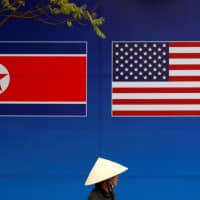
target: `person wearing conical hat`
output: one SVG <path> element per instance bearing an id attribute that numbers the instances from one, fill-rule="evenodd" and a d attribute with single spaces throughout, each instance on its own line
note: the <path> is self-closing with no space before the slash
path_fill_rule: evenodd
<path id="1" fill-rule="evenodd" d="M 102 158 L 98 158 L 95 163 L 90 172 L 85 182 L 86 186 L 94 184 L 95 185 L 93 190 L 91 191 L 89 195 L 88 200 L 116 200 L 116 196 L 114 191 L 113 188 L 117 185 L 118 181 L 118 175 L 126 171 L 128 168 L 118 163 Z"/>

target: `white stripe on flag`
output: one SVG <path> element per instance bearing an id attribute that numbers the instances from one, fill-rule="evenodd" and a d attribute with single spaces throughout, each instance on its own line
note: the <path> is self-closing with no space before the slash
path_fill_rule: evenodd
<path id="1" fill-rule="evenodd" d="M 200 47 L 169 47 L 169 53 L 200 53 Z"/>
<path id="2" fill-rule="evenodd" d="M 169 70 L 169 75 L 172 76 L 200 76 L 200 70 Z"/>
<path id="3" fill-rule="evenodd" d="M 200 99 L 200 93 L 113 93 L 112 95 L 112 99 Z"/>
<path id="4" fill-rule="evenodd" d="M 112 108 L 113 111 L 144 111 L 156 111 L 171 110 L 180 111 L 182 110 L 187 111 L 191 110 L 192 111 L 200 110 L 200 105 L 196 104 L 190 105 L 185 104 L 187 105 L 113 105 Z"/>
<path id="5" fill-rule="evenodd" d="M 43 53 L 39 54 L 30 54 L 26 53 L 28 54 L 0 54 L 0 57 L 13 57 L 11 56 L 16 57 L 36 57 L 34 56 L 41 57 L 78 57 L 76 56 L 80 57 L 84 57 L 88 55 L 86 54 L 58 54 L 54 53 L 53 55 L 53 53 L 49 54 L 41 54 Z"/>
<path id="6" fill-rule="evenodd" d="M 112 82 L 112 87 L 115 88 L 175 88 L 173 87 L 178 88 L 176 87 L 183 88 L 193 88 L 200 87 L 200 82 L 196 81 L 190 82 L 185 81 L 173 82 L 166 81 L 160 82 L 144 82 L 140 81 L 142 82 Z"/>
<path id="7" fill-rule="evenodd" d="M 200 63 L 200 59 L 174 59 L 170 58 L 169 60 L 169 64 L 172 65 L 189 65 L 187 64 L 194 65 L 199 65 Z"/>

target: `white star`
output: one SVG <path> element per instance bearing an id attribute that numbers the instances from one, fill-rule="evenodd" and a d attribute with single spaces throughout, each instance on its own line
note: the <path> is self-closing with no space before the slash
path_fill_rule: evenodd
<path id="1" fill-rule="evenodd" d="M 153 55 L 157 55 L 157 52 L 153 52 Z"/>
<path id="2" fill-rule="evenodd" d="M 165 68 L 161 69 L 164 71 L 167 71 L 167 69 Z"/>
<path id="3" fill-rule="evenodd" d="M 141 56 L 139 56 L 139 59 L 142 60 L 144 58 Z"/>
<path id="4" fill-rule="evenodd" d="M 126 57 L 128 54 L 128 52 L 125 52 Z"/>
<path id="5" fill-rule="evenodd" d="M 128 74 L 132 76 L 133 74 L 133 72 L 131 72 Z"/>
<path id="6" fill-rule="evenodd" d="M 125 44 L 126 49 L 128 46 L 128 44 Z"/>
<path id="7" fill-rule="evenodd" d="M 135 54 L 137 57 L 138 53 L 139 52 L 134 52 L 134 56 Z"/>
<path id="8" fill-rule="evenodd" d="M 0 94 L 4 92 L 8 87 L 10 82 L 10 76 L 8 70 L 7 71 L 6 67 L 1 64 L 0 65 Z"/>
<path id="9" fill-rule="evenodd" d="M 147 44 L 142 45 L 146 48 L 147 46 Z"/>
<path id="10" fill-rule="evenodd" d="M 153 68 L 153 71 L 157 71 L 157 68 Z"/>
<path id="11" fill-rule="evenodd" d="M 142 53 L 146 56 L 148 53 L 146 52 Z"/>

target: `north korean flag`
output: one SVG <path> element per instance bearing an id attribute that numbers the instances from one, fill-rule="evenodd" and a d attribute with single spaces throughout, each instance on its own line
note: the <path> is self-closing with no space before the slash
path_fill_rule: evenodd
<path id="1" fill-rule="evenodd" d="M 55 42 L 44 41 L 42 42 L 1 42 L 0 45 L 0 115 L 7 116 L 87 116 L 87 110 L 87 42 Z"/>

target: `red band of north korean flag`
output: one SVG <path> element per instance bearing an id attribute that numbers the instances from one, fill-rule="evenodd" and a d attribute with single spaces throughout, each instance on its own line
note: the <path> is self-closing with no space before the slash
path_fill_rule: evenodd
<path id="1" fill-rule="evenodd" d="M 84 42 L 77 43 L 67 42 L 2 42 L 0 45 L 0 115 L 15 116 L 19 115 L 52 116 L 86 116 L 87 96 L 86 86 L 87 84 L 86 80 L 87 74 L 87 56 L 86 43 Z"/>

